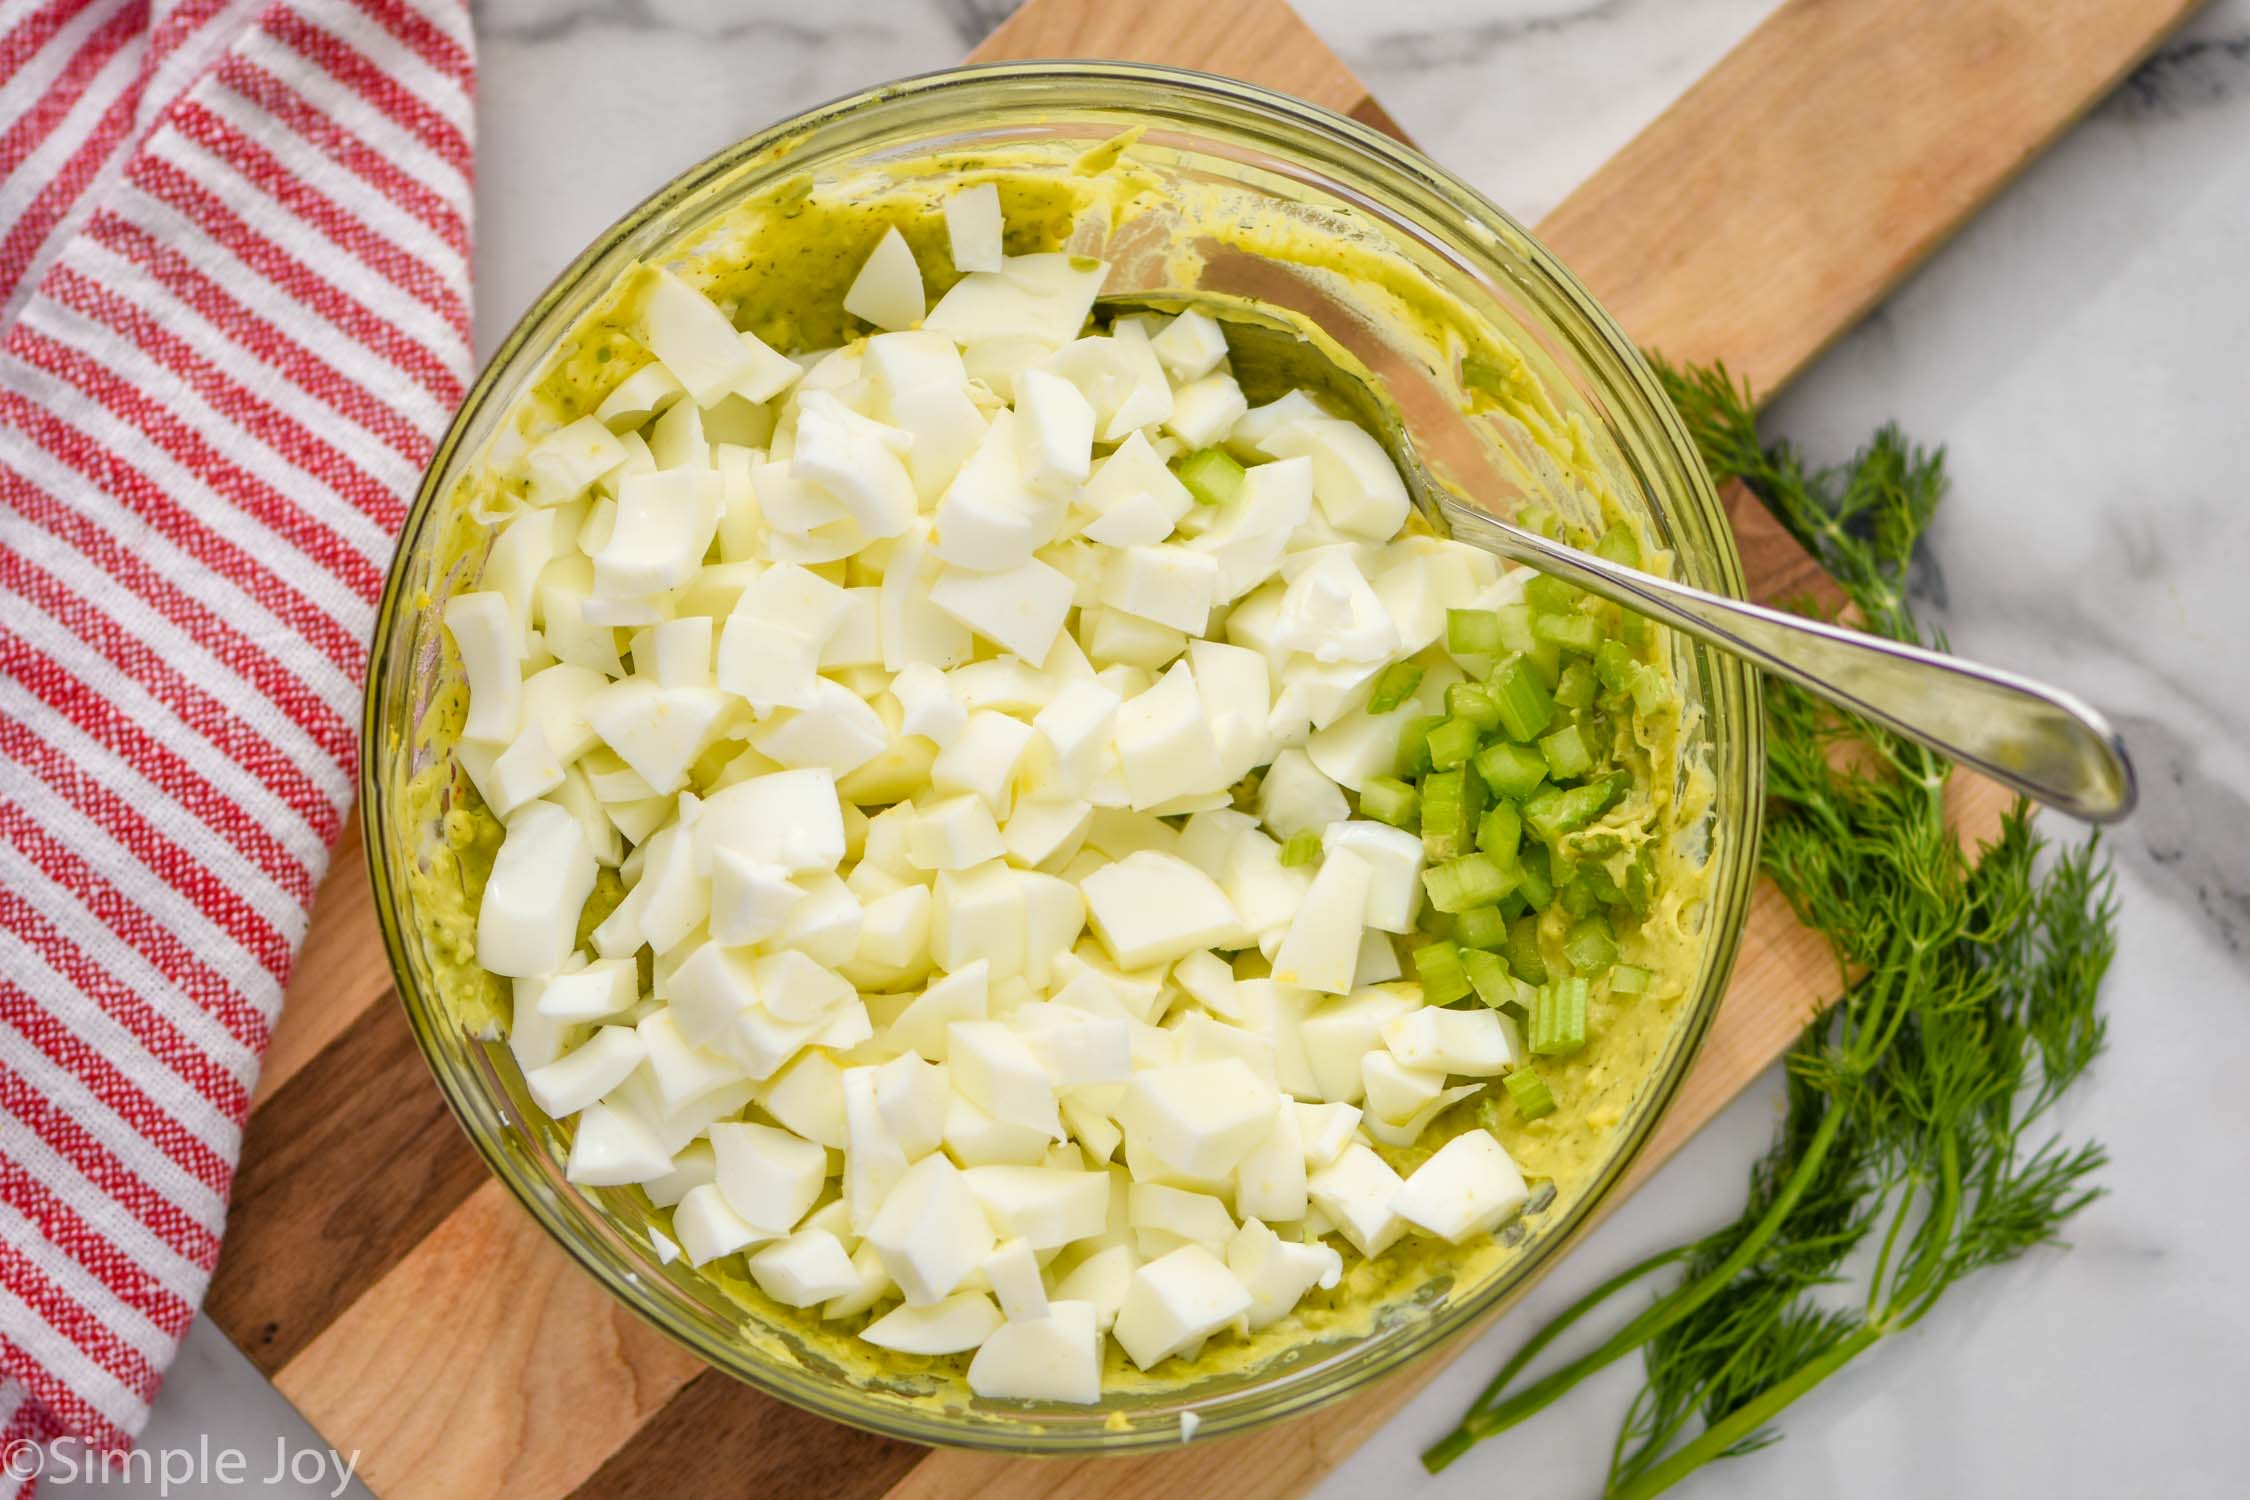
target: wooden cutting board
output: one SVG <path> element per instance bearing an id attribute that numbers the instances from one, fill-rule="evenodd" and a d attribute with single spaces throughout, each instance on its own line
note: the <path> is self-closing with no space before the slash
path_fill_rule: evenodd
<path id="1" fill-rule="evenodd" d="M 361 1451 L 360 1473 L 384 1497 L 792 1495 L 817 1489 L 827 1497 L 1087 1494 L 1264 1497 L 1297 1493 L 1351 1451 L 1437 1370 L 1445 1351 L 1319 1418 L 1154 1458 L 1058 1465 L 911 1448 L 812 1418 L 705 1369 L 610 1301 L 490 1180 L 436 1092 L 406 1030 L 372 918 L 357 833 L 336 851 L 257 1095 L 209 1313 L 337 1449 Z M 1683 360 L 1724 359 L 1763 392 L 1777 388 L 1851 324 L 2156 44 L 2193 6 L 2181 0 L 1791 0 L 1537 228 L 1641 341 Z M 1030 0 L 973 58 L 1112 57 L 1194 66 L 1285 90 L 1395 133 L 1390 117 L 1281 0 Z M 1731 989 L 1697 1066 L 1626 1187 L 1639 1182 L 1768 1064 L 1837 986 L 1826 951 L 1767 886 L 1755 903 Z M 1751 498 L 1729 496 L 1754 596 L 1776 600 L 1819 590 L 1827 580 Z M 1990 827 L 2003 800 L 1989 784 L 1967 788 L 1958 811 L 1969 830 Z"/>

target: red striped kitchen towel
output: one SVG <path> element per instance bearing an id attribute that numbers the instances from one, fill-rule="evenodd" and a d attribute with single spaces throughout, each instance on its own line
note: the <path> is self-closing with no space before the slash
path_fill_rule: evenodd
<path id="1" fill-rule="evenodd" d="M 357 704 L 378 586 L 407 499 L 468 377 L 473 47 L 464 0 L 0 0 L 0 1451 L 20 1493 L 32 1443 L 65 1439 L 118 1449 L 136 1432 L 213 1270 L 250 1094 L 315 890 L 353 796 Z"/>

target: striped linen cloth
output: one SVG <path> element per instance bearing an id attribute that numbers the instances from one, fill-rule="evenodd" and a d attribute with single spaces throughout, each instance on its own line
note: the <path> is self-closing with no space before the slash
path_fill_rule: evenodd
<path id="1" fill-rule="evenodd" d="M 29 1492 L 30 1445 L 64 1440 L 121 1450 L 138 1430 L 214 1268 L 251 1091 L 316 888 L 353 797 L 357 708 L 378 586 L 407 501 L 470 372 L 469 245 L 474 58 L 464 0 L 0 0 L 0 1459 L 0 1496 Z"/>

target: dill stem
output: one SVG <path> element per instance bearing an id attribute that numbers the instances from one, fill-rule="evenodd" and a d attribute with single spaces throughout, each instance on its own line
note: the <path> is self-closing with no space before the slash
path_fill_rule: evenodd
<path id="1" fill-rule="evenodd" d="M 1886 1325 L 1903 1328 L 1918 1320 L 1943 1292 L 1950 1279 L 1944 1273 L 1945 1250 L 1950 1243 L 1962 1199 L 1958 1134 L 1950 1131 L 1941 1139 L 1938 1201 L 1931 1211 L 1926 1252 L 1910 1277 L 1902 1268 L 1902 1293 L 1894 1297 Z M 1894 1318 L 1901 1303 L 1911 1304 L 1903 1318 Z"/>
<path id="2" fill-rule="evenodd" d="M 1878 1312 L 1878 1304 L 1884 1298 L 1889 1281 L 1889 1267 L 1900 1235 L 1910 1217 L 1916 1200 L 1912 1190 L 1901 1191 L 1869 1283 L 1866 1310 L 1869 1321 L 1874 1321 Z"/>
<path id="3" fill-rule="evenodd" d="M 1681 1402 L 1671 1422 L 1660 1431 L 1654 1431 L 1638 1446 L 1631 1463 L 1621 1463 L 1622 1441 L 1613 1455 L 1610 1478 L 1604 1492 L 1613 1495 L 1623 1485 L 1634 1483 L 1649 1471 L 1653 1460 L 1669 1445 L 1690 1419 L 1696 1409 L 1693 1402 Z M 1730 1355 L 1701 1382 L 1705 1391 L 1723 1388 L 1736 1366 L 1755 1351 L 1756 1341 L 1744 1336 Z"/>
<path id="4" fill-rule="evenodd" d="M 1633 1282 L 1667 1265 L 1689 1257 L 1694 1247 L 1682 1246 L 1658 1254 L 1629 1267 L 1600 1284 L 1558 1314 L 1516 1351 L 1472 1404 L 1472 1411 L 1486 1407 L 1499 1399 L 1515 1376 L 1577 1321 Z"/>
<path id="5" fill-rule="evenodd" d="M 1435 1473 L 1478 1441 L 1499 1434 L 1549 1406 L 1581 1381 L 1638 1348 L 1685 1318 L 1724 1289 L 1761 1254 L 1787 1220 L 1800 1197 L 1811 1184 L 1847 1113 L 1833 1104 L 1824 1115 L 1786 1184 L 1762 1217 L 1717 1267 L 1691 1284 L 1668 1293 L 1596 1349 L 1553 1372 L 1497 1406 L 1472 1410 L 1452 1434 L 1424 1454 L 1425 1467 Z"/>
<path id="6" fill-rule="evenodd" d="M 1649 1500 L 1705 1464 L 1720 1457 L 1884 1336 L 1881 1329 L 1870 1326 L 1858 1329 L 1831 1350 L 1808 1363 L 1710 1427 L 1661 1462 L 1641 1472 L 1629 1484 L 1612 1489 L 1605 1500 Z"/>

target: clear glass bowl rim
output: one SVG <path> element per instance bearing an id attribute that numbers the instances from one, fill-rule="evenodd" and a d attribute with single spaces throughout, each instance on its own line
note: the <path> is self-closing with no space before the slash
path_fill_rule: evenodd
<path id="1" fill-rule="evenodd" d="M 1690 438 L 1643 356 L 1591 294 L 1527 230 L 1461 180 L 1389 135 L 1306 101 L 1236 79 L 1173 67 L 1117 62 L 1038 61 L 964 66 L 904 79 L 842 97 L 759 131 L 688 168 L 617 220 L 551 281 L 484 365 L 436 449 L 403 528 L 378 607 L 362 728 L 361 815 L 373 896 L 387 956 L 416 1041 L 448 1104 L 490 1169 L 557 1244 L 630 1310 L 711 1366 L 789 1403 L 858 1428 L 911 1442 L 1033 1455 L 1115 1454 L 1178 1447 L 1181 1433 L 1173 1422 L 1137 1420 L 1124 1430 L 969 1419 L 935 1402 L 927 1413 L 862 1397 L 849 1386 L 719 1339 L 675 1314 L 643 1278 L 619 1274 L 615 1260 L 644 1253 L 589 1207 L 588 1216 L 611 1243 L 604 1254 L 552 1197 L 552 1189 L 492 1127 L 508 1123 L 485 1087 L 446 1050 L 460 1032 L 439 998 L 422 993 L 405 952 L 402 897 L 383 832 L 389 789 L 383 782 L 384 687 L 395 634 L 408 623 L 404 593 L 415 544 L 440 507 L 475 421 L 525 360 L 545 357 L 527 346 L 549 314 L 628 239 L 758 158 L 864 112 L 960 103 L 965 119 L 985 95 L 1027 88 L 1083 90 L 1072 104 L 1085 110 L 1193 114 L 1197 103 L 1227 116 L 1217 128 L 1241 128 L 1245 116 L 1309 154 L 1295 158 L 1349 196 L 1355 177 L 1440 207 L 1459 221 L 1441 243 L 1460 257 L 1459 228 L 1471 225 L 1521 263 L 1541 317 L 1568 321 L 1574 355 L 1598 359 L 1607 378 L 1596 392 L 1654 444 L 1669 483 L 1652 487 L 1648 504 L 1676 522 L 1685 518 L 1711 547 L 1701 584 L 1739 597 L 1746 588 L 1731 529 Z M 1288 1374 L 1178 1404 L 1199 1416 L 1198 1441 L 1264 1426 L 1356 1392 L 1479 1322 L 1525 1288 L 1588 1227 L 1666 1113 L 1717 1013 L 1747 916 L 1762 803 L 1763 721 L 1750 669 L 1729 657 L 1707 656 L 1718 807 L 1738 810 L 1715 825 L 1720 844 L 1708 909 L 1702 984 L 1627 1132 L 1579 1201 L 1545 1235 L 1545 1249 L 1514 1264 L 1471 1297 L 1447 1300 L 1411 1329 Z M 1490 280 L 1516 280 L 1497 262 L 1473 265 Z"/>

